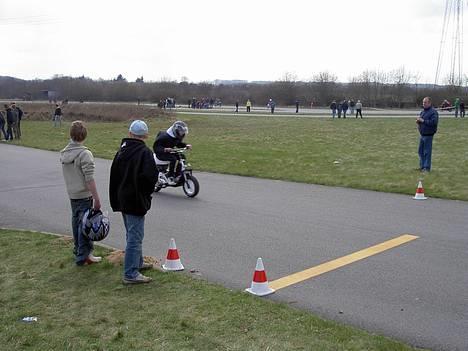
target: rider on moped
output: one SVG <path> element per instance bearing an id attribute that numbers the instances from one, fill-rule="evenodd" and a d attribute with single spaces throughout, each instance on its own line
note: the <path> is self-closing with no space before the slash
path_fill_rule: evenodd
<path id="1" fill-rule="evenodd" d="M 153 145 L 153 150 L 159 160 L 170 161 L 169 170 L 167 175 L 168 183 L 173 186 L 176 182 L 174 179 L 176 167 L 176 164 L 178 160 L 177 156 L 171 152 L 174 147 L 191 149 L 192 145 L 183 143 L 183 139 L 188 133 L 188 127 L 186 123 L 182 121 L 177 121 L 165 131 L 160 131 L 157 135 L 156 139 Z M 179 168 L 176 172 L 179 173 Z"/>

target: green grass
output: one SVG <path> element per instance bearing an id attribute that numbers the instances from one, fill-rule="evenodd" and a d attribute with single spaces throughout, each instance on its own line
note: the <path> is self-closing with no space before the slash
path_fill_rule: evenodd
<path id="1" fill-rule="evenodd" d="M 8 230 L 0 230 L 0 331 L 0 350 L 19 350 L 166 350 L 243 350 L 380 350 L 384 351 L 413 349 L 400 343 L 332 322 L 322 320 L 308 313 L 296 310 L 285 305 L 254 297 L 245 293 L 232 291 L 180 273 L 165 273 L 155 270 L 147 273 L 155 279 L 151 284 L 140 286 L 125 286 L 121 284 L 122 268 L 114 266 L 106 261 L 92 266 L 78 267 L 73 263 L 71 242 L 62 238 L 38 233 Z M 26 316 L 37 316 L 38 322 L 25 323 L 20 320 Z M 97 254 L 106 255 L 109 251 L 97 247 Z"/>
<path id="2" fill-rule="evenodd" d="M 414 194 L 419 179 L 424 180 L 423 184 L 428 196 L 468 201 L 468 188 L 465 183 L 468 170 L 468 119 L 441 118 L 433 146 L 433 172 L 423 175 L 415 169 L 419 166 L 417 151 L 419 138 L 414 119 L 409 118 L 335 119 L 316 118 L 246 117 L 228 117 L 193 115 L 180 115 L 189 125 L 190 133 L 187 139 L 195 148 L 189 157 L 193 167 L 197 170 L 328 185 L 409 194 Z M 121 139 L 127 132 L 128 122 L 101 123 L 90 122 L 87 144 L 98 157 L 113 158 Z M 68 124 L 54 130 L 50 122 L 23 121 L 23 145 L 50 150 L 59 150 L 68 142 Z M 149 121 L 151 136 L 147 145 L 152 145 L 156 131 L 167 127 L 172 122 L 168 118 Z"/>

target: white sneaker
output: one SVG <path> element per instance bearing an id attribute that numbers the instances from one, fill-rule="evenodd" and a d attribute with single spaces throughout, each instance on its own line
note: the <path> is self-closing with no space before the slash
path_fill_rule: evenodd
<path id="1" fill-rule="evenodd" d="M 90 253 L 87 258 L 87 261 L 89 261 L 93 263 L 97 263 L 102 261 L 102 257 L 98 256 L 95 256 Z"/>

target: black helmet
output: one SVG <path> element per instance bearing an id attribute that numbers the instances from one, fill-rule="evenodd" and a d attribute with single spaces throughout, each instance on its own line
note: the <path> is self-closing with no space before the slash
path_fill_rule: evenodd
<path id="1" fill-rule="evenodd" d="M 175 121 L 171 128 L 173 135 L 177 138 L 181 140 L 182 139 L 188 134 L 188 127 L 186 123 L 182 121 Z"/>
<path id="2" fill-rule="evenodd" d="M 110 227 L 110 222 L 107 214 L 103 214 L 100 210 L 89 209 L 85 211 L 82 220 L 82 225 L 83 235 L 90 240 L 95 241 L 100 241 L 106 238 L 109 233 Z"/>

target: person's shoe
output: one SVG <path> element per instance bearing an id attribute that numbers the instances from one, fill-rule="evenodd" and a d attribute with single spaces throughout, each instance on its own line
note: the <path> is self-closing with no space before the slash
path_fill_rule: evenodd
<path id="1" fill-rule="evenodd" d="M 102 257 L 98 256 L 95 256 L 90 253 L 87 258 L 86 261 L 89 262 L 94 263 L 98 263 L 102 261 Z"/>
<path id="2" fill-rule="evenodd" d="M 146 263 L 144 262 L 142 266 L 141 266 L 139 270 L 141 271 L 153 269 L 154 267 L 154 265 L 150 263 Z"/>
<path id="3" fill-rule="evenodd" d="M 150 277 L 144 276 L 143 274 L 139 273 L 138 274 L 135 278 L 128 279 L 130 278 L 123 278 L 123 284 L 127 285 L 128 284 L 142 284 L 151 282 L 153 279 Z"/>
<path id="4" fill-rule="evenodd" d="M 175 185 L 176 183 L 174 179 L 174 177 L 167 177 L 168 186 L 169 185 Z"/>

